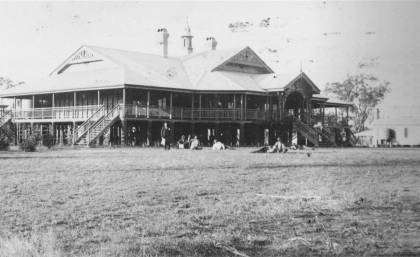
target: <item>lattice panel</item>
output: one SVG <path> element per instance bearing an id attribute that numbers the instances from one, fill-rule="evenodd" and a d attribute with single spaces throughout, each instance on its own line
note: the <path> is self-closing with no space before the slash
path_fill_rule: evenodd
<path id="1" fill-rule="evenodd" d="M 85 50 L 81 51 L 77 54 L 77 55 L 72 58 L 70 62 L 78 62 L 82 60 L 90 60 L 95 59 L 95 56 L 91 53 L 90 53 Z"/>

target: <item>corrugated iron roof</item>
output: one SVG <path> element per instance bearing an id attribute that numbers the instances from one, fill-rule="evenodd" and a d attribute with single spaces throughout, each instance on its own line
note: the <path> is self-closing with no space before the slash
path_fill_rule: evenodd
<path id="1" fill-rule="evenodd" d="M 84 71 L 65 73 L 58 75 L 54 75 L 29 83 L 25 83 L 20 85 L 0 92 L 1 96 L 12 96 L 32 94 L 50 93 L 57 92 L 62 92 L 99 89 L 122 86 L 124 85 L 124 68 L 111 68 L 109 69 L 105 69 Z"/>
<path id="2" fill-rule="evenodd" d="M 30 83 L 25 84 L 0 92 L 0 96 L 10 96 L 82 90 L 91 90 L 116 87 L 121 87 L 125 85 L 144 86 L 171 89 L 208 91 L 225 91 L 260 92 L 281 91 L 285 87 L 302 77 L 308 81 L 317 93 L 319 90 L 307 76 L 303 73 L 264 74 L 260 75 L 229 71 L 211 71 L 249 47 L 207 51 L 199 53 L 195 53 L 179 58 L 166 58 L 156 55 L 91 46 L 85 46 L 79 49 L 89 49 L 119 67 L 116 68 L 106 68 L 94 70 L 66 72 L 57 75 L 53 74 L 43 79 Z M 313 98 L 325 101 L 330 97 L 317 95 Z M 326 103 L 349 104 L 344 102 L 338 102 L 331 99 Z"/>
<path id="3" fill-rule="evenodd" d="M 177 58 L 165 58 L 158 55 L 154 55 L 135 52 L 88 46 L 90 48 L 105 57 L 126 69 L 126 84 L 132 84 L 148 86 L 172 88 L 192 89 L 192 86 L 183 67 L 181 60 Z"/>
<path id="4" fill-rule="evenodd" d="M 252 78 L 250 74 L 232 72 L 224 71 L 219 71 L 211 72 L 207 71 L 202 77 L 197 84 L 196 90 L 205 91 L 210 91 L 214 90 L 219 91 L 238 91 L 265 92 Z"/>
<path id="5" fill-rule="evenodd" d="M 197 89 L 197 84 L 202 77 L 205 73 L 210 71 L 222 63 L 226 61 L 245 48 L 233 48 L 235 49 L 214 50 L 198 53 L 194 53 L 184 57 L 181 60 L 183 66 L 191 84 Z"/>

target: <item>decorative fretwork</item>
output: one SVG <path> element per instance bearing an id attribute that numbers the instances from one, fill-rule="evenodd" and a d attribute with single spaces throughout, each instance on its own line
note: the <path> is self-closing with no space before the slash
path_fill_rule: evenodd
<path id="1" fill-rule="evenodd" d="M 83 51 L 80 51 L 77 55 L 72 58 L 70 62 L 77 62 L 83 60 L 91 60 L 95 58 L 95 56 L 91 53 L 90 53 L 85 50 L 81 50 Z"/>
<path id="2" fill-rule="evenodd" d="M 250 63 L 259 65 L 263 65 L 263 64 L 259 58 L 258 56 L 257 56 L 249 50 L 248 49 L 244 51 L 243 51 L 232 58 L 231 61 L 235 62 L 246 63 Z"/>

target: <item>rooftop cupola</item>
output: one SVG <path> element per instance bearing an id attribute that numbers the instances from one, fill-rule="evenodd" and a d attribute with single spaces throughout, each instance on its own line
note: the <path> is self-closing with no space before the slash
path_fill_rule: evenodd
<path id="1" fill-rule="evenodd" d="M 189 27 L 188 22 L 187 20 L 187 25 L 185 29 L 184 30 L 183 36 L 181 36 L 182 40 L 182 48 L 186 51 L 187 55 L 191 54 L 193 52 L 192 41 L 193 36 L 191 34 L 191 30 Z"/>

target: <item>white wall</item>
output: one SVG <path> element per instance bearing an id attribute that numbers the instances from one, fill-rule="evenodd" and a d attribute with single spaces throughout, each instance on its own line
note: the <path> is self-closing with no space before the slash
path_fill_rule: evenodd
<path id="1" fill-rule="evenodd" d="M 413 125 L 400 125 L 402 126 L 394 125 L 390 125 L 386 126 L 382 125 L 383 126 L 375 126 L 374 131 L 375 131 L 373 139 L 373 144 L 381 144 L 381 140 L 386 140 L 388 137 L 388 133 L 383 132 L 387 129 L 391 129 L 395 131 L 395 140 L 392 141 L 397 143 L 400 145 L 420 145 L 420 127 L 418 124 L 417 126 Z M 408 135 L 409 136 L 405 137 L 405 128 L 409 129 L 408 130 Z"/>

